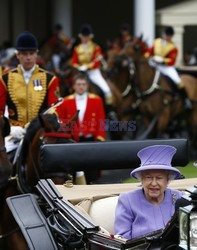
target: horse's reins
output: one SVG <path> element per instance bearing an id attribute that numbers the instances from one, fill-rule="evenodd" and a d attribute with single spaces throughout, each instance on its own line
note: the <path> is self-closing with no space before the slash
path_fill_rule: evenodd
<path id="1" fill-rule="evenodd" d="M 138 89 L 134 88 L 136 95 L 138 98 L 138 105 L 142 102 L 142 98 L 145 97 L 146 97 L 152 94 L 156 91 L 160 91 L 159 90 L 164 94 L 164 93 L 169 95 L 173 95 L 175 94 L 171 92 L 162 88 L 159 86 L 159 82 L 161 74 L 159 70 L 156 70 L 155 73 L 151 86 L 146 90 L 144 91 L 139 91 Z M 147 129 L 138 139 L 142 139 L 146 138 L 146 137 L 150 132 L 153 128 L 158 120 L 160 115 L 162 112 L 164 108 L 164 106 L 169 104 L 171 103 L 164 99 L 163 105 L 162 106 L 158 112 L 156 114 L 152 120 L 148 128 Z"/>
<path id="2" fill-rule="evenodd" d="M 7 233 L 3 234 L 0 235 L 0 240 L 4 240 L 3 239 L 8 237 L 13 234 L 19 231 L 20 229 L 21 228 L 17 227 L 16 228 Z"/>
<path id="3" fill-rule="evenodd" d="M 159 70 L 156 70 L 152 84 L 147 90 L 143 91 L 140 93 L 141 97 L 144 97 L 151 94 L 156 90 L 160 88 L 159 84 L 157 83 L 159 83 L 159 79 L 161 74 Z"/>
<path id="4" fill-rule="evenodd" d="M 129 82 L 128 82 L 126 87 L 124 91 L 123 89 L 122 96 L 123 97 L 125 97 L 129 94 L 132 89 L 132 84 L 131 82 L 135 72 L 135 65 L 132 59 L 130 58 L 128 58 L 128 62 L 129 62 L 128 64 L 129 78 L 130 79 Z"/>

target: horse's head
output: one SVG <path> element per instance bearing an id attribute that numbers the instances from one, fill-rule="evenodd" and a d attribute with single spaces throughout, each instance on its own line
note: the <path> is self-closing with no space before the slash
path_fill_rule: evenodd
<path id="1" fill-rule="evenodd" d="M 8 119 L 5 117 L 0 117 L 0 188 L 6 184 L 11 174 L 12 168 L 12 167 L 7 155 L 4 141 L 4 137 L 6 137 L 10 132 L 10 125 Z"/>
<path id="2" fill-rule="evenodd" d="M 44 174 L 41 167 L 40 156 L 40 149 L 41 145 L 46 144 L 70 143 L 74 142 L 71 131 L 67 130 L 66 132 L 61 130 L 61 127 L 58 119 L 55 114 L 44 114 L 37 117 L 31 122 L 27 128 L 25 137 L 24 138 L 22 147 L 21 158 L 19 162 L 19 169 L 20 173 L 25 172 L 25 176 L 21 176 L 21 178 L 25 179 L 26 185 L 30 186 L 32 189 L 40 178 L 51 178 L 54 182 L 63 184 L 67 178 L 66 173 L 56 173 L 52 176 L 45 176 L 45 172 Z M 59 178 L 53 178 L 57 176 Z"/>
<path id="3" fill-rule="evenodd" d="M 145 41 L 143 41 L 142 36 L 138 38 L 134 38 L 131 42 L 126 43 L 124 47 L 120 53 L 125 56 L 132 58 L 134 61 L 143 56 L 145 52 L 146 52 L 148 47 Z"/>

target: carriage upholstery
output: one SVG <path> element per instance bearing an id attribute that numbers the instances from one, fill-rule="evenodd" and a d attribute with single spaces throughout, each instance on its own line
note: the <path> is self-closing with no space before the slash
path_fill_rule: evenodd
<path id="1" fill-rule="evenodd" d="M 66 171 L 70 170 L 75 171 L 95 169 L 95 170 L 130 169 L 135 168 L 139 166 L 140 162 L 139 158 L 137 156 L 137 152 L 141 149 L 147 146 L 162 144 L 163 145 L 170 145 L 176 147 L 177 151 L 173 159 L 172 164 L 174 166 L 185 166 L 189 161 L 188 139 L 170 139 L 168 140 L 155 140 L 133 141 L 119 141 L 99 142 L 63 144 L 46 144 L 41 147 L 41 161 L 42 167 L 45 173 L 50 173 L 58 171 Z"/>

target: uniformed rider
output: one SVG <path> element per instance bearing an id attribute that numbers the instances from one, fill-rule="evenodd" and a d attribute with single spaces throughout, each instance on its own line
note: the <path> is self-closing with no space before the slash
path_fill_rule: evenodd
<path id="1" fill-rule="evenodd" d="M 16 141 L 22 139 L 25 133 L 25 125 L 30 122 L 41 112 L 54 103 L 57 102 L 59 93 L 59 82 L 57 77 L 39 67 L 36 63 L 38 51 L 38 42 L 35 36 L 29 32 L 23 32 L 16 38 L 16 55 L 19 62 L 18 66 L 2 76 L 0 80 L 0 115 L 4 116 L 6 104 L 8 108 L 8 115 L 11 126 L 11 131 L 10 136 L 5 138 L 7 152 L 14 150 L 17 146 Z"/>

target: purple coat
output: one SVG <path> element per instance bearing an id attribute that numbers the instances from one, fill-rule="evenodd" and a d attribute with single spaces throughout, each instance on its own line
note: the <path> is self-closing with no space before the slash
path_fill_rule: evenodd
<path id="1" fill-rule="evenodd" d="M 182 197 L 182 192 L 176 190 L 166 189 L 164 198 L 163 202 L 158 205 L 153 205 L 146 199 L 142 188 L 137 190 L 125 193 L 121 193 L 119 197 L 118 202 L 115 213 L 115 221 L 114 230 L 115 234 L 122 235 L 124 238 L 129 239 L 135 238 L 154 231 L 165 228 L 166 225 L 171 218 L 174 213 L 175 209 L 175 201 Z"/>

